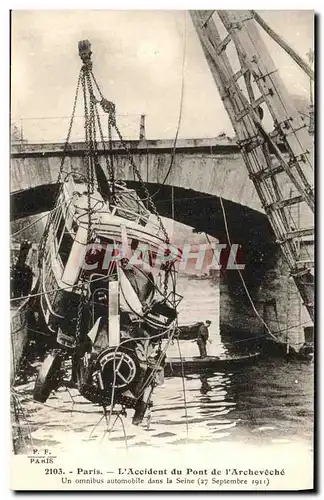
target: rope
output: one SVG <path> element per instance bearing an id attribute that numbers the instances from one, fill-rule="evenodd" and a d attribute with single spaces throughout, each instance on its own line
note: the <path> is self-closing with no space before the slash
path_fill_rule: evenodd
<path id="1" fill-rule="evenodd" d="M 173 339 L 176 330 L 174 327 L 172 334 L 169 336 L 165 346 L 161 352 L 159 357 L 156 361 L 156 364 L 154 368 L 149 376 L 145 382 L 140 393 L 137 397 L 138 399 L 143 395 L 144 391 L 152 381 L 158 368 L 161 366 L 161 363 L 170 344 Z M 165 334 L 165 332 L 163 332 L 161 336 Z"/>
<path id="2" fill-rule="evenodd" d="M 260 321 L 264 326 L 271 337 L 277 341 L 278 340 L 276 336 L 272 333 L 269 327 L 262 317 L 260 315 L 257 310 L 251 297 L 240 269 L 237 269 L 239 275 L 243 285 L 244 289 L 249 300 L 251 304 L 253 310 Z M 223 216 L 226 233 L 228 241 L 228 243 L 231 247 L 231 241 L 229 233 L 226 214 L 223 202 L 222 197 L 219 197 Z"/>
<path id="3" fill-rule="evenodd" d="M 182 117 L 184 96 L 185 64 L 187 48 L 187 15 L 185 10 L 184 13 L 184 23 L 183 46 L 183 54 L 182 63 L 181 80 L 180 103 L 178 119 L 176 132 L 173 144 L 173 148 L 171 154 L 171 159 L 169 167 L 164 179 L 161 185 L 165 185 L 165 183 L 172 169 L 174 162 L 177 142 L 178 136 L 180 130 Z M 149 198 L 154 198 L 160 191 L 159 187 Z"/>
<path id="4" fill-rule="evenodd" d="M 181 124 L 183 108 L 184 94 L 185 66 L 187 47 L 187 14 L 184 10 L 184 22 L 183 45 L 183 55 L 182 60 L 181 79 L 181 83 L 180 104 L 179 113 L 177 126 L 176 133 L 174 140 L 171 161 L 168 170 L 162 183 L 164 185 L 171 171 L 174 161 L 177 142 Z"/>
<path id="5" fill-rule="evenodd" d="M 112 394 L 109 413 L 108 426 L 109 427 L 112 415 L 114 402 L 115 387 L 116 381 L 116 355 L 119 348 L 123 345 L 129 342 L 133 342 L 135 339 L 131 337 L 130 339 L 126 339 L 121 342 L 116 347 L 114 353 L 114 378 L 112 388 Z M 151 381 L 155 373 L 154 369 L 143 386 L 141 391 L 137 398 L 138 399 L 141 397 L 145 389 Z M 157 338 L 161 338 L 161 336 L 164 336 L 167 330 L 159 334 L 150 337 L 150 340 Z M 155 372 L 160 365 L 157 363 L 161 362 L 163 352 L 160 357 L 157 361 Z M 148 337 L 136 337 L 136 341 L 142 340 L 146 341 Z"/>
<path id="6" fill-rule="evenodd" d="M 304 325 L 309 323 L 309 321 L 305 321 L 305 322 L 294 325 L 280 330 L 275 331 L 273 334 L 276 338 L 277 342 L 285 344 L 288 342 L 284 342 L 276 337 L 276 334 L 282 333 L 294 328 L 297 328 Z M 231 342 L 215 344 L 217 345 L 228 346 L 247 341 L 260 338 L 267 337 L 267 335 L 261 335 L 263 336 L 259 336 L 249 337 L 249 338 Z M 205 234 L 206 238 L 209 243 L 210 244 L 212 243 L 211 242 L 206 232 Z M 304 343 L 305 342 L 301 342 L 297 343 L 294 343 L 294 345 L 303 345 Z M 221 202 L 222 204 L 222 199 Z"/>

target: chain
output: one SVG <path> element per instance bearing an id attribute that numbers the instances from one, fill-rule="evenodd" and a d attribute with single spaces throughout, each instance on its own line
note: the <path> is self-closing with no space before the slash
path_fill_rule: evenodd
<path id="1" fill-rule="evenodd" d="M 80 85 L 82 77 L 82 72 L 80 71 L 78 78 L 76 91 L 73 104 L 72 112 L 67 135 L 63 150 L 63 155 L 61 161 L 59 173 L 57 181 L 57 183 L 60 183 L 62 178 L 63 169 L 66 153 L 68 149 L 71 135 L 72 128 L 74 120 L 76 108 Z"/>
<path id="2" fill-rule="evenodd" d="M 118 136 L 123 146 L 127 153 L 128 158 L 136 174 L 147 199 L 149 207 L 156 217 L 160 225 L 162 231 L 164 235 L 167 246 L 170 244 L 170 239 L 162 220 L 159 214 L 147 188 L 146 187 L 139 170 L 136 165 L 121 134 L 115 120 L 114 126 Z M 168 290 L 168 280 L 170 268 L 169 267 L 168 262 L 163 263 L 165 267 L 164 284 L 164 295 L 167 296 Z M 170 252 L 170 249 L 167 248 L 166 251 L 167 256 Z"/>
<path id="3" fill-rule="evenodd" d="M 64 145 L 63 152 L 59 169 L 59 172 L 57 180 L 57 184 L 61 184 L 62 178 L 63 169 L 67 151 L 69 146 L 72 128 L 75 116 L 76 107 L 82 76 L 82 69 L 79 73 L 77 83 L 76 90 L 73 103 L 72 111 L 68 131 Z M 50 226 L 54 216 L 55 211 L 51 211 L 46 224 L 40 243 L 39 248 L 38 260 L 39 268 L 42 259 L 43 259 L 46 241 L 48 237 Z M 56 205 L 60 195 L 60 189 L 59 189 L 54 205 Z"/>
<path id="4" fill-rule="evenodd" d="M 139 170 L 136 165 L 133 159 L 117 125 L 116 118 L 115 104 L 105 99 L 95 78 L 95 77 L 91 71 L 91 75 L 94 81 L 99 94 L 100 94 L 101 100 L 100 104 L 105 112 L 108 113 L 108 126 L 110 146 L 112 150 L 111 128 L 114 127 L 117 133 L 119 139 L 121 143 L 127 154 L 129 160 L 138 178 L 142 188 L 144 192 L 151 210 L 157 218 L 164 235 L 167 245 L 171 242 L 168 234 L 164 226 L 161 218 L 157 211 L 156 207 L 151 197 L 149 192 L 146 187 L 142 177 Z"/>
<path id="5" fill-rule="evenodd" d="M 94 170 L 93 161 L 97 158 L 96 143 L 95 116 L 95 100 L 92 86 L 89 74 L 89 70 L 85 64 L 82 69 L 82 83 L 84 102 L 84 112 L 85 120 L 84 124 L 85 134 L 85 161 L 86 165 L 87 187 L 88 222 L 87 239 L 87 245 L 90 241 L 91 237 L 91 222 L 92 224 L 91 216 L 92 212 L 91 205 L 91 195 L 94 191 Z M 78 340 L 80 336 L 81 330 L 82 316 L 84 303 L 83 288 L 81 288 L 80 298 L 78 306 L 76 329 L 76 339 Z M 87 89 L 89 93 L 89 105 L 90 111 L 88 108 Z"/>
<path id="6" fill-rule="evenodd" d="M 142 188 L 144 192 L 151 210 L 157 218 L 164 235 L 167 244 L 169 245 L 170 239 L 168 234 L 164 226 L 161 218 L 157 211 L 156 207 L 151 197 L 149 192 L 146 187 L 141 175 L 133 159 L 117 125 L 116 120 L 115 105 L 111 102 L 105 99 L 102 93 L 94 75 L 91 70 L 91 75 L 93 79 L 101 99 L 100 103 L 104 111 L 108 113 L 108 120 L 112 127 L 114 127 L 121 143 L 127 153 L 128 158 L 138 178 Z"/>
<path id="7" fill-rule="evenodd" d="M 99 131 L 104 153 L 106 152 L 105 144 L 104 139 L 103 133 L 101 125 L 99 113 L 97 107 L 95 108 Z M 113 177 L 114 177 L 112 169 L 112 165 L 110 161 L 109 163 L 108 155 L 104 154 L 105 159 L 108 173 L 109 177 L 109 181 L 112 182 Z"/>
<path id="8" fill-rule="evenodd" d="M 108 135 L 109 147 L 110 155 L 111 175 L 111 179 L 113 190 L 113 198 L 115 198 L 114 180 L 114 165 L 113 161 L 112 144 L 112 116 L 110 113 L 108 116 Z"/>
<path id="9" fill-rule="evenodd" d="M 97 150 L 96 137 L 95 114 L 96 104 L 97 100 L 94 94 L 93 89 L 92 83 L 89 71 L 86 71 L 86 76 L 88 87 L 89 94 L 90 98 L 90 121 L 89 125 L 90 125 L 89 129 L 90 135 L 89 133 L 90 145 L 90 158 L 95 158 L 97 161 Z M 92 164 L 90 175 L 91 175 L 90 181 L 92 186 L 92 190 L 94 190 L 94 169 Z"/>
<path id="10" fill-rule="evenodd" d="M 99 113 L 96 106 L 96 113 L 100 135 L 104 152 L 107 168 L 109 175 L 109 179 L 112 185 L 113 191 L 113 199 L 114 197 L 114 168 L 112 150 L 112 127 L 115 123 L 115 105 L 105 99 L 102 93 L 94 75 L 91 70 L 90 75 L 91 75 L 101 99 L 100 104 L 102 105 L 103 102 L 107 104 L 108 107 L 104 110 L 108 113 L 108 135 L 110 154 L 110 161 L 109 161 L 105 145 L 104 137 L 101 125 Z"/>
<path id="11" fill-rule="evenodd" d="M 82 317 L 84 301 L 83 293 L 83 289 L 81 286 L 80 293 L 81 291 L 78 307 L 77 313 L 76 332 L 76 341 L 77 339 L 77 342 L 80 337 L 81 329 Z"/>
<path id="12" fill-rule="evenodd" d="M 93 73 L 91 70 L 91 75 L 101 98 L 100 105 L 101 103 L 102 108 L 108 115 L 108 127 L 110 147 L 112 147 L 111 140 L 111 127 L 115 128 L 120 141 L 127 154 L 128 159 L 133 168 L 136 175 L 140 183 L 142 189 L 148 202 L 148 205 L 152 213 L 156 216 L 164 236 L 166 244 L 170 245 L 170 239 L 160 216 L 145 184 L 138 168 L 134 161 L 126 143 L 125 142 L 117 125 L 116 120 L 116 112 L 114 103 L 111 102 L 104 98 L 104 97 Z M 168 276 L 170 271 L 170 267 L 166 261 L 165 265 L 164 294 L 166 297 L 168 290 Z M 113 174 L 113 165 L 111 165 L 111 177 Z M 165 251 L 170 253 L 169 248 Z"/>
<path id="13" fill-rule="evenodd" d="M 104 97 L 99 86 L 93 73 L 91 69 L 90 73 L 96 86 L 98 92 L 102 100 L 103 98 L 104 100 Z"/>
<path id="14" fill-rule="evenodd" d="M 112 160 L 112 156 L 110 156 L 110 162 L 108 156 L 106 153 L 106 150 L 103 133 L 99 114 L 97 107 L 95 109 L 97 118 L 99 131 L 103 149 L 109 178 L 110 183 L 113 183 L 114 177 L 113 165 Z"/>
<path id="15" fill-rule="evenodd" d="M 92 191 L 91 178 L 92 177 L 91 170 L 91 160 L 90 156 L 91 146 L 89 140 L 89 134 L 92 138 L 91 125 L 88 107 L 86 89 L 86 68 L 84 65 L 83 70 L 82 85 L 83 89 L 84 105 L 84 113 L 85 119 L 84 123 L 85 135 L 85 161 L 86 165 L 87 187 L 87 194 L 88 216 L 87 244 L 89 243 L 91 236 L 91 195 Z"/>
<path id="16" fill-rule="evenodd" d="M 162 220 L 159 214 L 147 188 L 144 182 L 140 172 L 135 163 L 132 156 L 129 151 L 128 147 L 123 138 L 116 122 L 116 111 L 114 103 L 111 102 L 104 98 L 93 72 L 91 71 L 91 75 L 101 98 L 101 102 L 100 103 L 102 108 L 108 115 L 108 123 L 109 145 L 111 151 L 112 149 L 111 129 L 114 127 L 121 143 L 127 154 L 128 159 L 133 168 L 147 199 L 148 205 L 152 213 L 156 216 L 164 236 L 166 244 L 170 245 L 170 238 L 165 228 Z M 164 291 L 164 295 L 167 296 L 168 290 L 168 279 L 171 267 L 166 262 L 165 264 Z M 111 164 L 109 170 L 111 179 L 113 179 L 113 164 L 111 158 Z M 170 248 L 165 251 L 170 253 Z M 104 144 L 102 132 L 101 134 L 103 143 Z"/>
<path id="17" fill-rule="evenodd" d="M 151 199 L 149 191 L 146 187 L 139 170 L 136 165 L 130 153 L 127 145 L 123 139 L 121 134 L 116 123 L 115 123 L 114 127 L 115 127 L 119 139 L 127 153 L 128 158 L 136 174 L 147 199 L 149 206 L 151 210 L 157 218 L 165 238 L 167 245 L 171 242 L 168 234 L 164 226 L 161 218 L 157 211 L 156 207 L 152 199 Z"/>

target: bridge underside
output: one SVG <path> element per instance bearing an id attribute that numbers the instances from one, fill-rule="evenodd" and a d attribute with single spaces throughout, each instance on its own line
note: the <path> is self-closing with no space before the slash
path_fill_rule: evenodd
<path id="1" fill-rule="evenodd" d="M 155 203 L 158 213 L 162 216 L 192 227 L 197 232 L 202 232 L 217 238 L 220 243 L 228 243 L 224 220 L 224 216 L 219 197 L 187 189 L 149 183 L 146 186 Z M 223 205 L 231 243 L 241 245 L 244 262 L 246 266 L 244 272 L 246 281 L 262 280 L 265 270 L 273 267 L 276 259 L 277 247 L 274 243 L 274 238 L 272 230 L 265 215 L 248 207 L 223 199 Z M 11 216 L 12 220 L 45 212 L 52 209 L 58 189 L 58 184 L 49 184 L 11 194 Z M 145 193 L 141 191 L 140 183 L 133 181 L 126 181 L 128 186 L 136 190 L 145 199 Z"/>
<path id="2" fill-rule="evenodd" d="M 146 186 L 156 205 L 161 216 L 171 218 L 174 214 L 174 220 L 193 227 L 195 230 L 205 232 L 223 241 L 227 241 L 225 233 L 224 220 L 219 197 L 194 190 L 149 183 Z M 223 199 L 228 225 L 234 237 L 233 242 L 244 243 L 248 240 L 259 242 L 272 240 L 273 234 L 265 215 L 248 207 Z M 60 185 L 51 183 L 11 193 L 11 221 L 51 210 Z M 127 185 L 137 190 L 144 199 L 145 195 L 138 182 L 126 181 Z M 174 213 L 172 213 L 172 196 L 173 204 Z"/>

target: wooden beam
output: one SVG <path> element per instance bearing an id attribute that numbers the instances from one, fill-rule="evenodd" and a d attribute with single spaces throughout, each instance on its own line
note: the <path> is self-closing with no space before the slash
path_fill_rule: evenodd
<path id="1" fill-rule="evenodd" d="M 266 208 L 267 209 L 272 210 L 276 210 L 299 203 L 303 202 L 304 200 L 302 196 L 296 196 L 291 198 L 277 201 L 274 202 L 269 204 Z"/>
<path id="2" fill-rule="evenodd" d="M 271 38 L 279 44 L 292 58 L 304 71 L 313 81 L 314 79 L 314 72 L 302 58 L 273 30 L 269 26 L 256 11 L 252 10 L 252 15 L 253 13 L 254 18 L 257 22 Z"/>
<path id="3" fill-rule="evenodd" d="M 312 227 L 310 228 L 299 229 L 292 231 L 288 232 L 285 236 L 285 240 L 296 238 L 299 238 L 305 236 L 310 236 L 314 234 L 314 228 Z"/>

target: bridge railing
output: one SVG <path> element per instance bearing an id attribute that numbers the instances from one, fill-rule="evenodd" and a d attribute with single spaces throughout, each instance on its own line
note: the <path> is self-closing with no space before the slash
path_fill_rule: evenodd
<path id="1" fill-rule="evenodd" d="M 17 144 L 36 143 L 40 144 L 45 143 L 65 143 L 70 121 L 70 117 L 66 116 L 58 117 L 12 118 L 11 125 L 11 140 L 12 144 Z M 129 114 L 125 115 L 121 114 L 116 117 L 119 130 L 125 140 L 138 140 L 140 133 L 140 126 L 141 114 Z M 84 142 L 84 116 L 75 116 L 71 132 L 70 142 Z M 108 119 L 106 114 L 100 114 L 103 134 L 106 141 L 108 138 Z M 114 140 L 118 139 L 116 132 L 113 132 L 112 138 Z M 99 130 L 97 132 L 97 140 L 100 140 Z"/>

